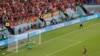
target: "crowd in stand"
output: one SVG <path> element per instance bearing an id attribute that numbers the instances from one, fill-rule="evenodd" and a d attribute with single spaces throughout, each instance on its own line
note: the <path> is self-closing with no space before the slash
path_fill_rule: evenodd
<path id="1" fill-rule="evenodd" d="M 75 0 L 70 0 L 72 1 L 68 0 L 0 0 L 0 24 L 4 23 L 6 21 L 11 22 L 15 22 L 13 23 L 14 25 L 12 26 L 16 26 L 16 24 L 15 23 L 22 20 L 25 20 L 31 17 L 35 16 L 36 17 L 42 15 L 46 13 L 51 12 L 58 10 L 67 10 L 65 9 L 71 5 L 71 4 L 75 2 Z"/>
<path id="2" fill-rule="evenodd" d="M 2 24 L 3 25 L 4 25 L 8 27 L 8 29 L 11 29 L 9 27 L 12 27 L 13 29 L 13 27 L 18 25 L 23 24 L 23 20 L 24 22 L 25 23 L 30 22 L 31 18 L 36 19 L 34 20 L 35 22 L 37 18 L 36 17 L 40 16 L 46 13 L 50 13 L 49 12 L 51 13 L 57 10 L 60 10 L 65 11 L 68 7 L 72 7 L 70 6 L 76 1 L 74 0 L 0 0 L 0 28 L 3 28 Z M 19 23 L 20 21 L 20 24 Z"/>
<path id="3" fill-rule="evenodd" d="M 75 0 L 84 4 L 87 4 L 90 5 L 88 4 L 93 5 L 100 5 L 100 0 Z"/>
<path id="4" fill-rule="evenodd" d="M 5 24 L 5 22 L 9 22 L 11 23 L 6 25 L 9 26 L 11 26 L 9 27 L 20 25 L 18 24 L 19 20 L 21 23 L 19 24 L 23 24 L 22 20 L 23 21 L 25 22 L 23 23 L 30 22 L 29 20 L 31 20 L 31 17 L 34 17 L 35 19 L 35 22 L 37 18 L 36 17 L 40 16 L 46 13 L 50 12 L 51 13 L 57 10 L 65 11 L 66 9 L 70 7 L 71 9 L 72 7 L 72 6 L 76 1 L 79 2 L 77 1 L 84 3 L 86 3 L 86 0 L 0 0 L 0 29 L 1 27 L 4 28 L 1 26 Z M 95 0 L 98 1 L 100 2 L 99 0 Z"/>
<path id="5" fill-rule="evenodd" d="M 79 1 L 78 0 L 5 0 L 0 0 L 0 19 L 3 19 L 5 21 L 9 21 L 7 20 L 12 21 L 17 21 L 26 19 L 33 16 L 37 16 L 36 17 L 46 13 L 61 9 L 64 10 L 66 10 L 67 7 L 68 9 L 69 5 L 70 7 L 72 3 L 75 3 L 75 1 Z M 87 2 L 85 1 L 87 0 L 79 0 L 80 1 L 80 2 L 85 3 Z M 96 0 L 94 1 L 97 1 L 99 4 L 100 1 L 98 0 Z M 88 3 L 90 0 L 87 1 Z M 91 1 L 94 2 L 93 1 L 95 0 L 92 1 L 92 0 Z"/>

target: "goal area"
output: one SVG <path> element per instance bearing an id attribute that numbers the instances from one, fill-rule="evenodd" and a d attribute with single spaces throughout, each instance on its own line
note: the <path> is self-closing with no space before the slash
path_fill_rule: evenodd
<path id="1" fill-rule="evenodd" d="M 12 52 L 19 52 L 19 51 L 21 48 L 22 46 L 22 48 L 25 47 L 30 44 L 33 45 L 41 44 L 41 34 L 39 29 L 37 32 L 37 35 L 33 36 L 30 37 L 30 34 L 28 34 L 25 36 L 26 38 L 20 40 L 21 37 L 13 37 L 14 40 L 10 40 L 12 39 L 8 38 L 8 43 L 11 43 L 7 45 L 9 46 L 8 47 L 7 51 Z M 13 41 L 13 42 L 12 43 L 12 41 Z"/>

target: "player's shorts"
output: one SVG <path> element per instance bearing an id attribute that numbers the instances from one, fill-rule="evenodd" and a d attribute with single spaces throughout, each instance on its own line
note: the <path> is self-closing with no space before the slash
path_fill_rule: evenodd
<path id="1" fill-rule="evenodd" d="M 86 54 L 86 51 L 84 51 L 83 54 Z"/>
<path id="2" fill-rule="evenodd" d="M 80 24 L 80 28 L 81 27 L 84 25 Z"/>

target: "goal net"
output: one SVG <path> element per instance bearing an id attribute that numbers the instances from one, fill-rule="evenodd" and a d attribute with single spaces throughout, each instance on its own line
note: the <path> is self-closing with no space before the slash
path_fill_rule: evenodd
<path id="1" fill-rule="evenodd" d="M 31 36 L 30 42 L 34 44 L 41 44 L 41 31 L 39 29 L 37 32 L 37 35 L 33 36 Z"/>
<path id="2" fill-rule="evenodd" d="M 26 36 L 24 36 L 24 39 L 20 40 L 22 38 L 20 37 L 12 37 L 14 38 L 14 42 L 13 39 L 11 42 L 11 39 L 8 39 L 8 42 L 11 44 L 8 44 L 8 51 L 13 52 L 17 52 L 25 47 L 27 47 L 25 46 L 30 44 L 31 45 L 36 44 L 34 45 L 39 44 L 41 44 L 41 34 L 39 29 L 37 32 L 37 35 L 35 36 L 31 36 L 30 34 L 26 34 Z M 26 37 L 27 38 L 25 38 L 25 37 Z M 12 43 L 12 41 L 13 41 L 13 42 Z"/>

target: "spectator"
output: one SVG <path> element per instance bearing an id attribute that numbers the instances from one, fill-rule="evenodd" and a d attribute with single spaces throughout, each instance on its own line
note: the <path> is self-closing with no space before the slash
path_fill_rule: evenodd
<path id="1" fill-rule="evenodd" d="M 57 21 L 54 19 L 51 20 L 51 25 L 53 25 L 57 24 Z"/>
<path id="2" fill-rule="evenodd" d="M 22 30 L 21 32 L 21 28 L 19 28 L 18 33 L 19 34 L 21 34 Z"/>

